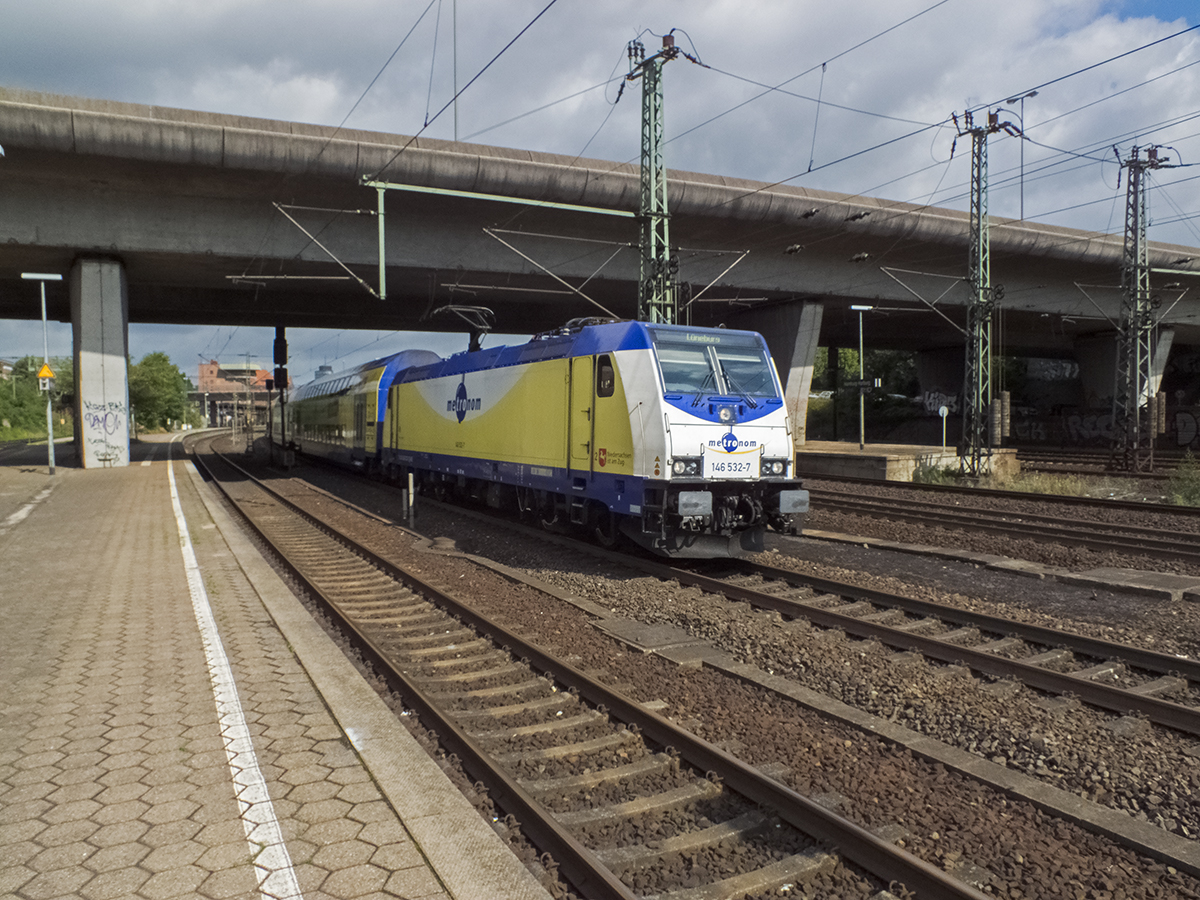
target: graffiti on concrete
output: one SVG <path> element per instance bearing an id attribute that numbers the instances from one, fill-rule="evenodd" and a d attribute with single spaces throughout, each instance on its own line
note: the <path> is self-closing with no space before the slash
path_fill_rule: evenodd
<path id="1" fill-rule="evenodd" d="M 1047 423 L 1043 420 L 1038 420 L 1030 418 L 1022 418 L 1012 417 L 1011 422 L 1011 430 L 1015 439 L 1028 442 L 1048 442 L 1048 434 Z"/>
<path id="2" fill-rule="evenodd" d="M 1079 364 L 1073 360 L 1044 359 L 1030 358 L 1027 363 L 1027 374 L 1030 379 L 1049 382 L 1074 380 L 1079 377 Z"/>
<path id="3" fill-rule="evenodd" d="M 128 417 L 125 403 L 114 401 L 100 404 L 83 399 L 83 434 L 89 454 L 94 458 L 103 461 L 113 461 L 122 459 L 126 453 L 127 429 Z"/>
<path id="4" fill-rule="evenodd" d="M 955 394 L 948 394 L 938 391 L 925 391 L 922 396 L 922 406 L 926 413 L 937 415 L 940 406 L 946 406 L 950 414 L 955 414 L 959 412 L 959 396 Z"/>
<path id="5" fill-rule="evenodd" d="M 1179 447 L 1200 447 L 1200 422 L 1196 411 L 1178 410 L 1174 419 L 1176 442 Z"/>
<path id="6" fill-rule="evenodd" d="M 1090 413 L 1086 414 L 1075 413 L 1066 417 L 1066 424 L 1067 439 L 1074 443 L 1085 444 L 1099 440 L 1110 441 L 1113 436 L 1113 422 L 1111 414 Z"/>

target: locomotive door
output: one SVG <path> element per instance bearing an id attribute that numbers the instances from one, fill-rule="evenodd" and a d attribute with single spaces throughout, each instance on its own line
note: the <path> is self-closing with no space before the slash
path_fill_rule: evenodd
<path id="1" fill-rule="evenodd" d="M 568 466 L 572 471 L 581 470 L 590 473 L 591 469 L 593 430 L 593 356 L 570 357 L 570 372 L 568 444 Z"/>

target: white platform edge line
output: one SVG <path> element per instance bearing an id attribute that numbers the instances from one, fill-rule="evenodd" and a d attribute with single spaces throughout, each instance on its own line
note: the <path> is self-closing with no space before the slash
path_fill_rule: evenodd
<path id="1" fill-rule="evenodd" d="M 43 489 L 31 500 L 22 507 L 7 517 L 0 525 L 0 535 L 7 533 L 10 529 L 25 519 L 41 501 L 48 497 L 54 487 L 53 483 Z"/>
<path id="2" fill-rule="evenodd" d="M 216 626 L 177 491 L 171 452 L 173 441 L 167 446 L 168 480 L 183 560 L 194 611 L 204 647 L 230 769 L 251 854 L 253 858 L 261 895 L 272 900 L 301 900 L 302 894 L 253 746 L 229 663 Z"/>

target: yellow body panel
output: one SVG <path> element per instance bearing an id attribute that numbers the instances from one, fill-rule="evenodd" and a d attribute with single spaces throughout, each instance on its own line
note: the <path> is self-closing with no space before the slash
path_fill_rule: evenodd
<path id="1" fill-rule="evenodd" d="M 395 418 L 394 436 L 396 449 L 543 466 L 565 467 L 566 462 L 567 394 L 568 361 L 564 359 L 432 379 L 393 387 L 392 412 Z M 465 387 L 464 418 L 459 422 L 455 397 L 460 383 Z"/>
<path id="2" fill-rule="evenodd" d="M 544 361 L 393 386 L 384 424 L 385 442 L 403 452 L 418 452 L 545 467 L 567 468 L 569 451 L 571 468 L 618 475 L 633 474 L 633 439 L 620 372 L 616 373 L 614 394 L 610 397 L 594 396 L 594 366 L 590 357 Z M 572 375 L 578 383 L 572 388 Z"/>

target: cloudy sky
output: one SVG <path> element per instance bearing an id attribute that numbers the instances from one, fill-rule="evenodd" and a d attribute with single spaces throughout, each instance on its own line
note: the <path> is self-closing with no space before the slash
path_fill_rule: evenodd
<path id="1" fill-rule="evenodd" d="M 629 40 L 640 39 L 653 54 L 668 30 L 702 66 L 680 57 L 664 72 L 669 167 L 965 209 L 970 166 L 967 140 L 956 147 L 951 113 L 999 105 L 1017 126 L 1022 104 L 1004 101 L 1037 91 L 1023 103 L 1027 141 L 998 136 L 990 142 L 990 212 L 1004 217 L 1025 218 L 1105 232 L 1121 231 L 1124 191 L 1113 147 L 1125 157 L 1133 145 L 1166 144 L 1172 162 L 1200 164 L 1200 28 L 1200 13 L 1190 0 L 779 0 L 363 0 L 46 0 L 0 0 L 0 85 L 57 93 L 461 140 L 631 162 L 639 152 L 639 96 L 636 84 L 619 94 Z M 193 378 L 200 357 L 269 359 L 271 333 L 265 329 L 191 328 L 132 325 L 132 356 L 163 349 Z M 460 350 L 461 339 L 363 332 L 293 332 L 290 336 L 293 372 L 301 378 L 322 362 L 338 368 L 407 346 Z M 1154 172 L 1150 237 L 1200 247 L 1200 169 L 1199 165 Z M 0 357 L 41 351 L 41 323 L 0 322 Z M 56 325 L 50 354 L 69 354 L 70 327 Z"/>

